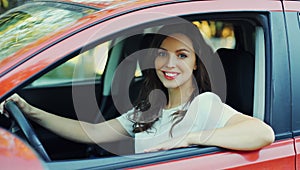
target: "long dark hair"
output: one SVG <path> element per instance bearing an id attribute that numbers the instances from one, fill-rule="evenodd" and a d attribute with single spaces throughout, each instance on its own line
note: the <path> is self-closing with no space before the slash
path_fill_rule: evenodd
<path id="1" fill-rule="evenodd" d="M 191 39 L 195 51 L 196 57 L 196 65 L 197 69 L 192 72 L 194 77 L 193 82 L 195 87 L 194 91 L 190 97 L 188 102 L 184 105 L 183 110 L 180 110 L 173 113 L 174 117 L 174 122 L 170 130 L 170 134 L 172 137 L 172 131 L 173 127 L 181 121 L 184 117 L 187 111 L 187 107 L 190 103 L 197 95 L 211 90 L 211 86 L 208 74 L 206 69 L 200 58 L 200 57 L 209 57 L 213 53 L 210 47 L 206 43 L 203 38 L 199 30 L 196 26 L 191 23 L 181 23 L 168 25 L 163 26 L 153 38 L 150 48 L 153 49 L 150 53 L 152 58 L 153 66 L 156 55 L 157 47 L 158 49 L 165 38 L 172 34 L 179 33 L 185 35 Z M 134 123 L 133 128 L 133 132 L 136 133 L 146 131 L 151 128 L 154 123 L 158 120 L 161 115 L 162 110 L 168 102 L 168 92 L 166 87 L 162 83 L 159 79 L 154 68 L 152 69 L 147 69 L 145 72 L 146 77 L 138 98 L 134 105 L 134 111 L 130 118 Z"/>

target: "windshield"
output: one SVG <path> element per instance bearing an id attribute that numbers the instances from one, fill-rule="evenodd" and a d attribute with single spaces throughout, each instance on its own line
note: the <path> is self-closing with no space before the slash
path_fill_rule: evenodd
<path id="1" fill-rule="evenodd" d="M 0 16 L 0 48 L 0 61 L 9 56 L 13 54 L 20 49 L 25 46 L 46 35 L 48 35 L 58 31 L 72 24 L 84 16 L 95 11 L 95 9 L 86 8 L 84 7 L 66 4 L 51 2 L 35 2 L 33 3 L 29 3 L 9 11 L 6 13 Z"/>

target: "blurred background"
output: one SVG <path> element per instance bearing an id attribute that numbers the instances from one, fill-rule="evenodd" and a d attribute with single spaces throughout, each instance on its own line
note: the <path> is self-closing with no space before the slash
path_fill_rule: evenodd
<path id="1" fill-rule="evenodd" d="M 5 12 L 10 9 L 15 7 L 21 5 L 26 2 L 30 0 L 0 0 L 0 14 L 4 13 Z"/>

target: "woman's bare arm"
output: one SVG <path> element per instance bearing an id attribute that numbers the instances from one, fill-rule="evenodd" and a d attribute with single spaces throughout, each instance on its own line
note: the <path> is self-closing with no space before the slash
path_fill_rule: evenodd
<path id="1" fill-rule="evenodd" d="M 189 144 L 208 145 L 217 146 L 230 149 L 237 150 L 252 150 L 259 149 L 270 144 L 274 141 L 275 137 L 272 128 L 263 122 L 258 119 L 248 116 L 241 114 L 237 114 L 232 117 L 227 123 L 225 127 L 207 131 L 193 133 L 189 134 L 188 139 L 187 138 Z"/>
<path id="2" fill-rule="evenodd" d="M 30 105 L 23 99 L 16 94 L 7 99 L 14 101 L 20 108 L 26 116 L 42 126 L 46 128 L 60 136 L 73 141 L 85 143 L 103 143 L 117 141 L 127 138 L 129 136 L 127 132 L 119 122 L 118 120 L 114 119 L 104 122 L 96 124 L 93 124 L 76 120 L 74 120 L 58 116 L 47 112 Z M 1 107 L 0 110 L 3 110 L 4 103 L 1 103 Z"/>
<path id="3" fill-rule="evenodd" d="M 210 130 L 195 132 L 190 133 L 183 137 L 174 138 L 155 147 L 147 149 L 146 152 L 149 152 L 161 150 L 167 150 L 175 148 L 187 147 L 191 145 L 195 145 L 216 146 L 234 150 L 242 150 L 246 151 L 259 149 L 270 144 L 274 141 L 275 137 L 272 128 L 263 122 L 258 119 L 254 118 L 241 114 L 236 114 L 230 118 L 225 127 Z"/>

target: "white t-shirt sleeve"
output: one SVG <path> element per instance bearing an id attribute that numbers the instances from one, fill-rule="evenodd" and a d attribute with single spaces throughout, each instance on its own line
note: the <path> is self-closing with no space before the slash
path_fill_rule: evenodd
<path id="1" fill-rule="evenodd" d="M 133 109 L 131 110 L 130 110 L 127 112 L 116 118 L 120 123 L 123 127 L 128 133 L 130 136 L 134 137 L 133 129 L 133 125 L 134 123 L 128 119 L 128 114 L 129 114 L 133 113 L 134 109 Z"/>
<path id="2" fill-rule="evenodd" d="M 230 118 L 236 114 L 241 114 L 241 113 L 237 111 L 228 105 L 224 103 L 223 104 L 224 109 L 223 112 L 223 117 L 222 122 L 220 122 L 221 127 L 224 127 L 226 123 L 227 123 Z"/>
<path id="3" fill-rule="evenodd" d="M 221 99 L 215 94 L 210 92 L 206 92 L 197 96 L 192 102 L 190 106 L 189 110 L 192 109 L 191 112 L 197 112 L 197 124 L 201 127 L 197 127 L 204 130 L 207 129 L 212 129 L 224 127 L 225 125 L 232 116 L 239 113 L 235 110 L 221 101 Z"/>

